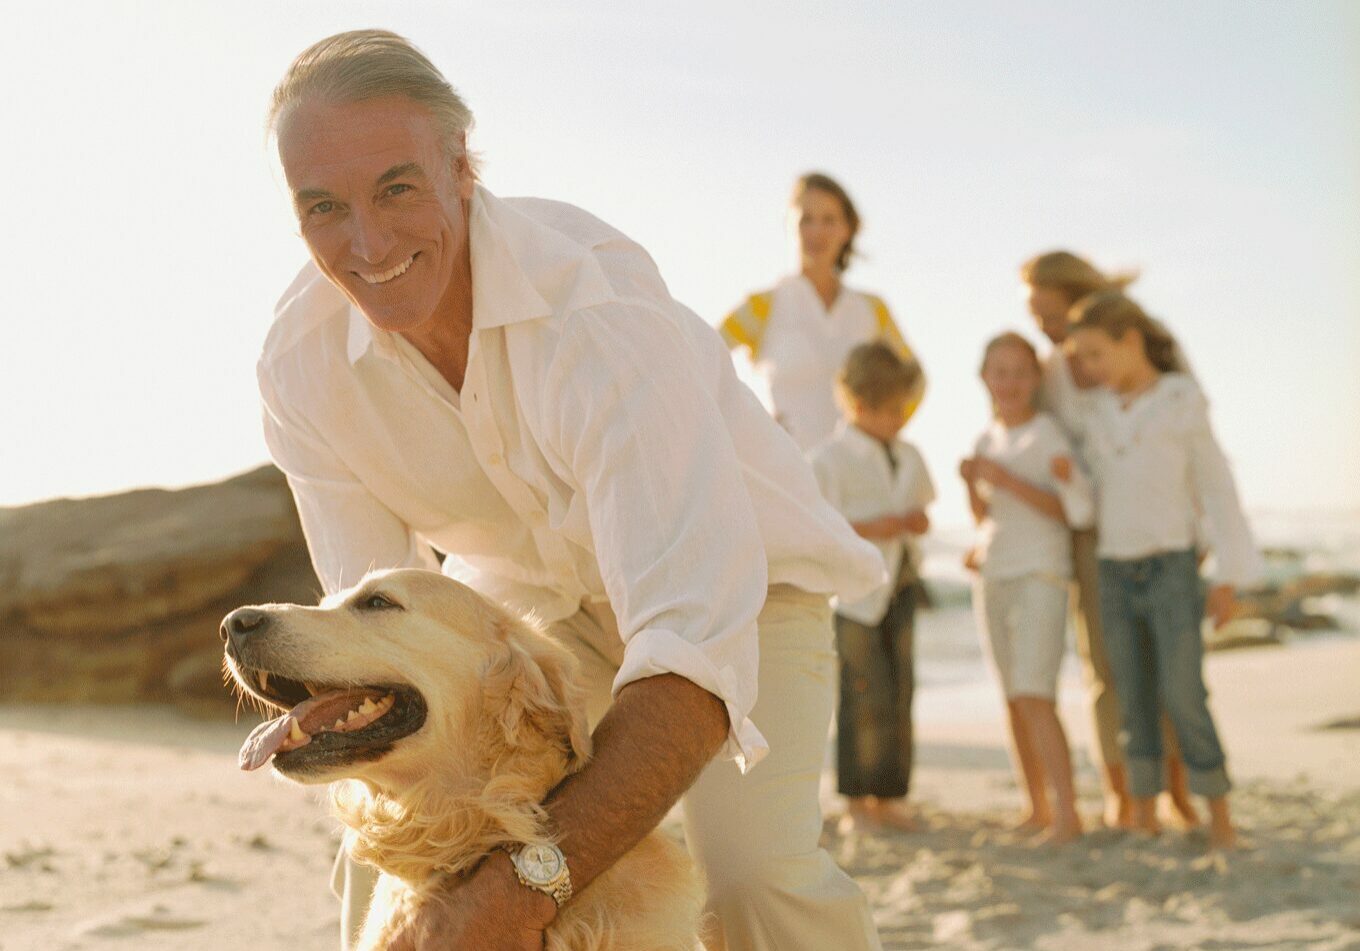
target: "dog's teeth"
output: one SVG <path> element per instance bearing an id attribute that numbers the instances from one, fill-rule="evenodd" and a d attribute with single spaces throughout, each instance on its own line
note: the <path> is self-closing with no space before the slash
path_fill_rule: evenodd
<path id="1" fill-rule="evenodd" d="M 267 692 L 267 684 L 269 675 L 267 671 L 260 670 L 258 674 L 259 687 L 261 692 Z"/>
<path id="2" fill-rule="evenodd" d="M 370 714 L 376 709 L 376 705 L 372 702 L 371 698 L 365 698 L 363 702 L 358 709 L 360 713 L 366 714 Z"/>
<path id="3" fill-rule="evenodd" d="M 334 729 L 339 730 L 344 728 L 345 722 L 343 719 L 337 719 L 334 725 Z"/>
<path id="4" fill-rule="evenodd" d="M 308 738 L 308 734 L 304 733 L 301 729 L 297 720 L 292 720 L 290 725 L 289 738 L 296 742 L 304 740 Z"/>
<path id="5" fill-rule="evenodd" d="M 346 723 L 351 722 L 355 719 L 359 717 L 359 712 L 355 710 L 350 710 L 346 716 Z"/>

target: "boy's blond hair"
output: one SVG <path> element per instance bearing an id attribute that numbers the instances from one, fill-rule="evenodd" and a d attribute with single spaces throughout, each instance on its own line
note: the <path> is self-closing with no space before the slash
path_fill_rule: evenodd
<path id="1" fill-rule="evenodd" d="M 843 402 L 848 406 L 858 403 L 870 409 L 878 409 L 894 398 L 911 394 L 921 377 L 921 368 L 916 361 L 903 358 L 884 341 L 874 341 L 856 346 L 850 351 L 837 377 L 838 388 Z"/>

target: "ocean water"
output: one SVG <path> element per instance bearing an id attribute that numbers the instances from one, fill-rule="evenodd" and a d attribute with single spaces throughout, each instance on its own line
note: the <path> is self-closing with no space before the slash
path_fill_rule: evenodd
<path id="1" fill-rule="evenodd" d="M 936 606 L 918 613 L 916 628 L 916 671 L 920 685 L 961 685 L 989 678 L 971 603 L 971 576 L 961 562 L 975 540 L 971 527 L 944 527 L 923 538 L 923 574 Z M 1267 581 L 1277 585 L 1310 573 L 1360 573 L 1360 511 L 1295 511 L 1253 511 L 1249 517 L 1259 545 L 1267 560 Z M 1335 617 L 1338 626 L 1327 631 L 1286 632 L 1285 644 L 1322 637 L 1360 637 L 1360 598 L 1328 596 L 1307 601 L 1309 610 Z M 1076 665 L 1073 631 L 1069 628 L 1065 671 Z"/>

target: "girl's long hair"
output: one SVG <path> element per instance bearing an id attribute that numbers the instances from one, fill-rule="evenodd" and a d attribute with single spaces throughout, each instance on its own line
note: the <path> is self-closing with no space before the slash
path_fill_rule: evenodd
<path id="1" fill-rule="evenodd" d="M 1116 340 L 1123 338 L 1128 331 L 1136 330 L 1141 334 L 1147 359 L 1159 372 L 1174 372 L 1183 369 L 1177 341 L 1162 324 L 1148 316 L 1135 301 L 1116 291 L 1105 291 L 1088 295 L 1077 302 L 1070 312 L 1073 331 L 1092 329 L 1099 330 Z"/>

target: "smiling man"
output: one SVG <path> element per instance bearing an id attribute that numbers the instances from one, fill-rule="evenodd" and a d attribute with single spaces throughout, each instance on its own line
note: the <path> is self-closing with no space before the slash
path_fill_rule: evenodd
<path id="1" fill-rule="evenodd" d="M 713 949 L 871 949 L 879 946 L 862 894 L 816 845 L 822 827 L 816 788 L 831 708 L 834 667 L 828 596 L 869 591 L 883 576 L 882 560 L 824 503 L 798 450 L 738 380 L 717 333 L 671 297 L 647 252 L 605 223 L 572 206 L 538 199 L 498 199 L 479 184 L 465 146 L 471 113 L 435 67 L 405 40 L 388 32 L 360 31 L 324 39 L 297 58 L 276 90 L 270 115 L 285 175 L 312 260 L 283 297 L 259 367 L 268 445 L 293 490 L 316 569 L 328 592 L 356 582 L 369 568 L 440 567 L 435 551 L 451 553 L 442 569 L 491 597 L 538 615 L 580 659 L 594 727 L 594 758 L 544 804 L 560 846 L 549 863 L 497 851 L 450 888 L 449 900 L 403 935 L 399 948 L 539 949 L 556 909 L 642 838 L 683 795 L 687 841 L 709 879 Z M 342 856 L 337 868 L 347 942 L 361 923 L 374 876 Z"/>

